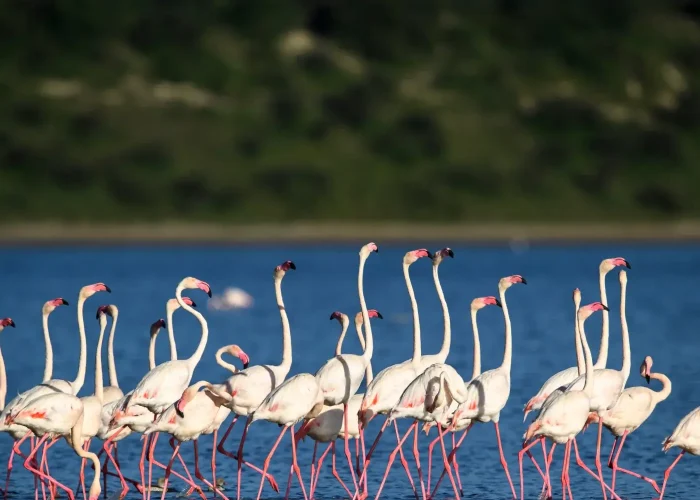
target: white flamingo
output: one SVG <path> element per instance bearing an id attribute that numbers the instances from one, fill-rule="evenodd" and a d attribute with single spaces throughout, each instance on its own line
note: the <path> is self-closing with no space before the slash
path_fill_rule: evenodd
<path id="1" fill-rule="evenodd" d="M 604 426 L 611 431 L 615 438 L 608 465 L 613 471 L 612 476 L 611 489 L 614 493 L 616 480 L 616 472 L 619 471 L 648 482 L 653 485 L 659 494 L 658 487 L 654 481 L 635 472 L 618 467 L 618 461 L 627 436 L 645 422 L 654 410 L 657 404 L 667 399 L 671 392 L 672 386 L 670 379 L 665 375 L 660 373 L 652 373 L 653 360 L 651 356 L 646 356 L 640 368 L 640 374 L 649 384 L 652 379 L 660 381 L 662 385 L 662 391 L 655 391 L 645 387 L 631 387 L 624 390 L 614 405 L 609 409 L 601 412 Z M 620 308 L 624 310 L 624 303 Z"/>
<path id="2" fill-rule="evenodd" d="M 583 429 L 588 418 L 591 401 L 594 397 L 593 387 L 594 381 L 592 357 L 587 341 L 584 328 L 584 321 L 596 311 L 607 309 L 607 306 L 598 301 L 580 308 L 577 315 L 578 327 L 584 353 L 586 369 L 583 389 L 571 389 L 542 407 L 537 417 L 529 427 L 524 437 L 525 443 L 536 436 L 548 437 L 556 444 L 566 444 L 565 455 L 561 477 L 564 499 L 567 491 L 572 498 L 568 475 L 570 459 L 571 442 Z M 535 441 L 519 452 L 519 459 L 521 475 L 521 498 L 525 497 L 522 470 L 522 461 L 524 452 L 538 442 Z M 547 487 L 551 497 L 551 484 L 549 480 L 549 468 L 547 463 Z"/>
<path id="3" fill-rule="evenodd" d="M 685 416 L 676 427 L 671 435 L 665 438 L 663 442 L 662 451 L 667 452 L 672 448 L 677 447 L 681 449 L 681 452 L 665 471 L 663 483 L 660 493 L 659 500 L 663 500 L 666 486 L 672 470 L 686 453 L 697 456 L 700 455 L 700 407 L 697 407 Z"/>
<path id="4" fill-rule="evenodd" d="M 242 465 L 251 465 L 243 460 L 243 450 L 249 426 L 252 422 L 252 414 L 270 392 L 281 384 L 289 372 L 292 361 L 292 350 L 290 326 L 283 300 L 281 285 L 283 278 L 289 270 L 296 270 L 296 265 L 291 261 L 285 261 L 274 269 L 273 275 L 276 299 L 281 318 L 283 342 L 282 362 L 278 365 L 254 365 L 234 374 L 224 383 L 226 387 L 225 392 L 232 397 L 232 401 L 226 405 L 236 414 L 217 447 L 219 452 L 237 460 L 237 498 L 240 499 L 240 492 Z M 238 416 L 246 416 L 246 421 L 237 454 L 233 454 L 224 449 L 224 444 L 236 422 Z"/>
<path id="5" fill-rule="evenodd" d="M 502 363 L 498 368 L 484 372 L 470 382 L 467 388 L 467 396 L 465 402 L 460 404 L 453 417 L 453 422 L 458 422 L 462 418 L 467 418 L 471 420 L 460 441 L 466 436 L 474 421 L 494 423 L 501 464 L 505 473 L 514 498 L 516 497 L 515 490 L 509 473 L 507 463 L 502 448 L 499 426 L 500 413 L 507 403 L 510 392 L 510 376 L 512 357 L 512 339 L 511 322 L 505 297 L 506 290 L 516 283 L 528 284 L 526 280 L 520 275 L 513 275 L 500 279 L 498 285 L 499 295 L 505 322 L 505 341 L 504 354 Z"/>
<path id="6" fill-rule="evenodd" d="M 421 365 L 424 369 L 436 363 L 444 363 L 449 355 L 451 344 L 451 322 L 447 305 L 439 278 L 438 269 L 442 261 L 447 257 L 454 258 L 454 253 L 452 249 L 448 248 L 444 248 L 431 255 L 433 270 L 433 278 L 436 289 L 441 305 L 443 314 L 444 324 L 443 341 L 439 352 L 433 355 L 421 355 Z"/>
<path id="7" fill-rule="evenodd" d="M 537 394 L 530 399 L 524 407 L 524 422 L 527 418 L 528 413 L 539 410 L 552 391 L 565 387 L 581 374 L 584 363 L 582 349 L 579 338 L 575 330 L 575 341 L 577 365 L 563 370 L 551 376 L 540 389 Z M 604 259 L 599 266 L 599 283 L 601 302 L 607 305 L 606 280 L 607 274 L 617 266 L 631 267 L 628 261 L 621 257 Z M 608 354 L 609 332 L 609 313 L 604 310 L 600 349 L 594 369 L 602 369 L 606 367 Z"/>
<path id="8" fill-rule="evenodd" d="M 411 304 L 413 319 L 413 355 L 411 359 L 399 364 L 392 365 L 382 370 L 367 386 L 358 415 L 359 417 L 361 434 L 360 441 L 364 450 L 364 429 L 377 413 L 388 415 L 398 401 L 403 391 L 425 368 L 421 362 L 420 322 L 416 300 L 409 274 L 409 267 L 420 258 L 432 256 L 429 251 L 423 248 L 407 252 L 403 259 L 403 272 Z M 383 424 L 369 451 L 365 456 L 360 483 L 366 478 L 367 468 L 371 460 L 372 455 L 383 433 L 389 424 L 388 417 Z M 401 448 L 399 448 L 401 462 L 412 485 L 414 492 L 416 492 L 409 469 Z M 394 421 L 397 442 L 401 441 L 397 423 Z"/>
<path id="9" fill-rule="evenodd" d="M 348 403 L 350 399 L 358 390 L 363 380 L 366 368 L 371 362 L 373 351 L 373 337 L 364 295 L 363 282 L 364 269 L 366 260 L 372 252 L 379 252 L 376 243 L 370 242 L 362 247 L 359 253 L 360 259 L 358 275 L 358 292 L 365 325 L 366 345 L 362 355 L 351 354 L 337 355 L 329 360 L 317 371 L 315 375 L 324 398 L 324 404 L 330 406 L 343 403 L 344 411 L 344 425 L 348 428 Z M 345 446 L 344 450 L 355 488 L 357 490 L 357 480 L 352 463 L 351 454 L 349 446 L 349 435 L 345 433 L 344 442 Z"/>

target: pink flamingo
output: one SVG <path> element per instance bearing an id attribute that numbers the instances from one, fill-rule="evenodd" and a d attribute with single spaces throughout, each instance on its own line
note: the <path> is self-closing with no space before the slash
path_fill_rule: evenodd
<path id="1" fill-rule="evenodd" d="M 527 284 L 526 280 L 520 275 L 513 275 L 500 279 L 498 287 L 500 300 L 505 322 L 505 344 L 502 364 L 498 368 L 484 372 L 472 380 L 467 387 L 467 394 L 466 401 L 459 406 L 453 417 L 453 423 L 459 422 L 460 418 L 466 418 L 471 420 L 462 437 L 456 447 L 451 453 L 453 456 L 475 421 L 482 422 L 493 422 L 495 429 L 501 464 L 503 468 L 514 498 L 516 497 L 515 492 L 501 444 L 499 425 L 500 413 L 507 403 L 510 392 L 510 375 L 512 356 L 512 342 L 511 323 L 504 293 L 514 284 Z M 431 496 L 435 495 L 440 482 L 438 482 Z M 445 467 L 443 474 L 448 471 Z"/>
<path id="2" fill-rule="evenodd" d="M 376 243 L 370 242 L 362 247 L 359 253 L 360 259 L 358 275 L 358 292 L 365 325 L 366 345 L 362 355 L 349 354 L 337 355 L 329 360 L 317 371 L 315 375 L 324 398 L 324 404 L 330 406 L 343 403 L 344 426 L 348 429 L 348 403 L 351 397 L 357 392 L 362 381 L 367 367 L 371 362 L 373 351 L 373 337 L 364 295 L 363 284 L 363 278 L 365 263 L 371 252 L 379 252 Z M 349 446 L 349 436 L 345 432 L 345 455 L 348 463 L 355 488 L 357 490 L 357 480 L 352 463 L 351 454 Z"/>
<path id="3" fill-rule="evenodd" d="M 681 452 L 665 471 L 663 483 L 660 494 L 659 500 L 663 500 L 666 486 L 672 470 L 687 452 L 693 455 L 700 455 L 700 407 L 697 407 L 684 417 L 676 427 L 671 435 L 667 437 L 663 442 L 662 450 L 666 452 L 675 447 L 681 448 Z"/>
<path id="4" fill-rule="evenodd" d="M 292 348 L 290 327 L 282 295 L 281 284 L 284 277 L 289 270 L 296 270 L 296 265 L 291 261 L 286 261 L 276 267 L 273 273 L 276 299 L 281 318 L 283 339 L 283 347 L 282 360 L 279 365 L 258 365 L 250 367 L 232 375 L 225 383 L 226 387 L 225 392 L 232 396 L 232 401 L 226 405 L 236 414 L 217 447 L 219 452 L 237 460 L 237 498 L 240 499 L 240 492 L 242 465 L 251 466 L 243 458 L 243 450 L 249 426 L 252 422 L 252 414 L 270 392 L 281 384 L 289 372 L 292 361 Z M 246 416 L 246 422 L 238 449 L 235 455 L 225 450 L 224 445 L 237 420 L 238 416 Z M 278 490 L 273 482 L 273 489 Z"/>

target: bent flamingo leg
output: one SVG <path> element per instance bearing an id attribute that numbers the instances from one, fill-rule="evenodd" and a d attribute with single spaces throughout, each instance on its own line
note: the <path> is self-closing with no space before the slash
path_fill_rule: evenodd
<path id="1" fill-rule="evenodd" d="M 521 500 L 524 499 L 524 478 L 523 465 L 524 455 L 529 452 L 530 449 L 536 445 L 538 441 L 544 440 L 544 436 L 535 440 L 528 444 L 527 445 L 525 441 L 523 444 L 523 448 L 518 452 L 518 457 L 520 477 L 520 496 Z M 530 456 L 534 463 L 537 464 L 534 458 L 530 453 Z M 540 470 L 538 465 L 538 470 Z M 544 480 L 544 474 L 543 477 Z M 546 484 L 546 478 L 545 481 Z"/>
<path id="2" fill-rule="evenodd" d="M 348 494 L 348 495 L 352 497 L 352 494 L 349 489 L 342 480 L 336 468 L 336 450 L 335 441 L 332 441 L 331 444 L 332 453 L 331 457 L 332 461 L 332 474 L 334 477 L 340 484 Z"/>
<path id="3" fill-rule="evenodd" d="M 262 492 L 264 486 L 265 476 L 269 467 L 270 461 L 273 455 L 285 433 L 289 428 L 288 426 L 284 426 L 267 457 L 264 462 L 263 469 L 263 478 L 262 476 L 257 497 L 257 500 L 260 500 Z M 293 433 L 292 436 L 293 439 Z"/>
<path id="4" fill-rule="evenodd" d="M 463 434 L 457 443 L 456 447 L 451 451 L 448 457 L 448 463 L 452 463 L 455 458 L 457 450 L 461 447 L 462 443 L 473 425 L 471 422 L 468 427 L 464 430 Z M 443 470 L 429 498 L 435 498 L 435 495 L 443 479 L 447 472 L 443 466 Z"/>
<path id="5" fill-rule="evenodd" d="M 685 454 L 685 450 L 681 450 L 680 454 L 678 456 L 664 472 L 664 479 L 660 494 L 659 500 L 662 500 L 663 498 L 667 482 L 670 476 L 672 470 L 677 464 L 683 456 Z"/>
<path id="6" fill-rule="evenodd" d="M 326 456 L 330 451 L 332 447 L 333 441 L 331 441 L 326 448 L 326 450 L 322 454 L 319 459 L 316 466 L 316 472 L 310 491 L 309 495 L 310 499 L 314 499 L 314 494 L 319 478 L 322 464 Z"/>
<path id="7" fill-rule="evenodd" d="M 416 500 L 418 500 L 418 494 L 406 459 L 403 452 L 402 445 L 398 445 L 400 461 L 405 472 L 409 480 L 409 482 L 413 490 Z M 402 441 L 401 440 L 397 422 L 394 419 L 394 425 L 397 441 L 397 443 Z M 406 435 L 407 437 L 413 426 L 410 426 L 407 432 Z M 418 432 L 417 423 L 416 424 L 416 432 Z"/>
<path id="8" fill-rule="evenodd" d="M 391 467 L 397 455 L 403 444 L 408 437 L 410 433 L 414 428 L 414 426 L 417 426 L 417 422 L 414 422 L 402 438 L 400 439 L 398 444 L 392 452 L 389 457 L 388 463 L 381 483 L 375 499 L 378 500 L 387 478 Z"/>
<path id="9" fill-rule="evenodd" d="M 33 467 L 33 460 L 41 445 L 48 439 L 49 435 L 45 434 L 38 442 L 27 458 L 24 463 L 25 468 L 34 474 L 38 475 L 41 478 L 45 479 L 56 486 L 64 490 L 70 500 L 74 500 L 74 496 L 73 491 L 64 485 L 42 471 Z"/>
<path id="10" fill-rule="evenodd" d="M 576 460 L 577 465 L 580 467 L 593 477 L 594 479 L 599 480 L 599 477 L 595 473 L 595 472 L 585 465 L 579 454 L 579 452 L 576 440 L 577 439 L 573 439 L 572 442 Z M 603 482 L 606 489 L 610 491 L 612 498 L 616 500 L 620 500 L 619 496 L 613 492 L 609 486 Z"/>
<path id="11" fill-rule="evenodd" d="M 413 453 L 415 461 L 416 461 L 417 471 L 421 488 L 422 499 L 426 499 L 426 490 L 425 485 L 423 479 L 423 475 L 421 467 L 418 445 L 419 432 L 418 421 L 416 421 L 415 431 L 414 432 Z"/>

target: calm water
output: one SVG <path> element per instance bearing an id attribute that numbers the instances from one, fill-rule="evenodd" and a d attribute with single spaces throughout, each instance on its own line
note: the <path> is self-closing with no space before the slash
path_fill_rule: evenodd
<path id="1" fill-rule="evenodd" d="M 164 304 L 182 277 L 190 275 L 209 281 L 215 294 L 228 286 L 240 286 L 255 297 L 254 308 L 231 312 L 206 311 L 206 297 L 199 290 L 188 293 L 205 312 L 211 329 L 207 350 L 192 380 L 222 381 L 228 373 L 214 363 L 214 351 L 223 344 L 238 343 L 250 356 L 253 363 L 280 363 L 281 329 L 273 294 L 272 268 L 291 258 L 299 269 L 288 273 L 282 286 L 293 335 L 294 362 L 291 373 L 313 372 L 332 355 L 339 327 L 328 319 L 334 309 L 353 314 L 359 309 L 356 284 L 358 247 L 291 247 L 91 249 L 0 249 L 1 291 L 0 316 L 12 316 L 18 328 L 3 331 L 1 343 L 8 370 L 9 397 L 40 382 L 44 360 L 40 312 L 44 301 L 61 295 L 72 304 L 53 313 L 50 323 L 55 353 L 54 378 L 75 378 L 79 347 L 74 306 L 80 286 L 102 280 L 112 288 L 113 294 L 98 294 L 86 303 L 89 357 L 87 379 L 81 395 L 93 393 L 93 353 L 99 328 L 93 316 L 99 304 L 118 304 L 121 313 L 115 342 L 120 384 L 126 390 L 133 388 L 147 369 L 148 326 L 165 315 Z M 517 488 L 517 454 L 526 425 L 522 423 L 522 406 L 550 374 L 574 364 L 571 290 L 580 286 L 585 304 L 598 299 L 597 268 L 601 259 L 621 255 L 631 261 L 628 290 L 628 317 L 632 347 L 631 386 L 644 383 L 636 370 L 645 355 L 653 354 L 655 371 L 666 373 L 674 382 L 673 394 L 627 442 L 619 465 L 661 480 L 664 470 L 679 451 L 663 454 L 659 445 L 685 414 L 700 403 L 697 318 L 700 310 L 695 291 L 700 277 L 700 248 L 696 246 L 624 246 L 536 247 L 515 252 L 508 247 L 454 248 L 456 258 L 441 264 L 441 278 L 452 317 L 453 341 L 449 362 L 466 377 L 471 371 L 472 345 L 468 303 L 476 296 L 497 295 L 497 280 L 504 275 L 523 274 L 530 284 L 513 287 L 507 294 L 513 323 L 514 347 L 511 398 L 501 417 L 501 430 L 511 473 Z M 380 253 L 371 256 L 366 268 L 365 282 L 368 305 L 380 310 L 386 319 L 373 321 L 375 337 L 374 372 L 412 356 L 410 307 L 401 272 L 401 259 L 407 248 L 380 246 Z M 480 424 L 473 429 L 458 457 L 466 498 L 507 499 L 508 489 L 499 461 L 492 424 Z M 432 280 L 430 261 L 424 258 L 410 268 L 420 310 L 424 354 L 438 351 L 442 337 L 442 316 Z M 489 308 L 479 313 L 483 369 L 499 366 L 503 352 L 503 320 L 498 308 Z M 695 495 L 700 462 L 691 457 L 682 459 L 671 477 L 667 498 L 689 498 Z M 611 323 L 609 367 L 620 368 L 619 286 L 615 270 L 607 278 Z M 253 425 L 246 446 L 246 459 L 261 465 L 280 428 L 262 421 Z M 50 450 L 51 473 L 75 486 L 80 460 L 61 442 Z M 190 315 L 178 310 L 174 323 L 180 357 L 190 356 L 200 338 L 200 327 Z M 134 435 L 118 444 L 125 475 L 136 478 L 140 441 Z M 400 464 L 395 464 L 385 491 L 385 498 L 414 498 Z M 600 497 L 598 484 L 574 466 L 571 473 L 573 488 L 579 499 Z M 370 470 L 370 491 L 375 492 L 394 439 L 386 433 Z M 618 493 L 627 498 L 652 498 L 652 491 L 645 483 L 620 475 Z M 32 478 L 17 462 L 10 490 L 14 498 L 30 498 Z M 270 469 L 283 489 L 286 484 L 290 448 L 286 440 Z M 341 491 L 325 463 L 317 498 L 341 498 Z M 219 456 L 217 470 L 235 496 L 235 463 Z M 536 498 L 541 482 L 531 463 L 525 469 L 527 497 Z M 592 465 L 595 432 L 589 431 L 579 438 L 584 459 Z M 259 476 L 244 471 L 244 496 L 256 496 Z M 299 447 L 306 480 L 312 447 L 308 440 Z M 590 319 L 588 335 L 597 352 L 600 318 Z M 156 350 L 159 362 L 168 359 L 167 337 L 162 333 Z M 12 443 L 7 435 L 0 435 L 0 460 L 6 461 Z M 557 496 L 561 458 L 557 453 L 553 482 Z M 167 461 L 169 447 L 160 441 L 157 453 L 162 461 Z M 242 428 L 238 425 L 229 441 L 230 447 L 236 447 Z M 350 337 L 345 350 L 359 352 L 358 340 Z M 203 453 L 210 454 L 211 436 L 201 438 Z M 192 464 L 192 444 L 183 444 L 185 458 Z M 375 420 L 367 433 L 372 440 L 381 423 Z M 613 439 L 606 433 L 603 453 L 606 457 Z M 449 498 L 450 489 L 445 482 L 440 498 Z M 292 497 L 301 499 L 301 492 L 294 482 Z M 427 448 L 427 438 L 421 434 L 421 450 Z M 340 468 L 345 480 L 351 482 L 345 466 Z M 128 498 L 141 498 L 133 490 Z M 118 484 L 110 479 L 111 490 Z"/>

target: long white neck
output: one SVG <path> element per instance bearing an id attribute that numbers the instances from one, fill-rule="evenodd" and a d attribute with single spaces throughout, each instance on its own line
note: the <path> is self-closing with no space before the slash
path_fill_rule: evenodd
<path id="1" fill-rule="evenodd" d="M 609 312 L 603 309 L 602 314 L 602 325 L 601 342 L 597 360 L 594 366 L 595 369 L 602 369 L 606 367 L 608 355 L 609 331 Z M 606 282 L 605 282 L 607 273 L 602 270 L 599 273 L 599 282 L 601 301 L 602 304 L 608 304 L 606 289 Z"/>
<path id="2" fill-rule="evenodd" d="M 45 362 L 43 378 L 43 382 L 51 381 L 53 370 L 53 351 L 49 333 L 48 322 L 49 313 L 42 313 L 42 321 L 43 331 L 45 346 Z"/>
<path id="3" fill-rule="evenodd" d="M 191 373 L 193 373 L 194 369 L 201 359 L 205 349 L 208 337 L 208 325 L 203 315 L 185 303 L 182 298 L 181 294 L 183 289 L 180 285 L 176 290 L 176 299 L 182 308 L 196 317 L 201 326 L 202 330 L 200 341 L 195 351 L 191 357 L 187 358 L 187 362 L 190 367 Z"/>
<path id="4" fill-rule="evenodd" d="M 421 347 L 420 324 L 417 304 L 409 274 L 409 265 L 403 263 L 403 272 L 410 299 L 413 317 L 413 343 L 414 341 L 412 363 L 415 364 L 419 364 L 421 357 Z"/>
<path id="5" fill-rule="evenodd" d="M 341 356 L 342 352 L 342 346 L 349 326 L 349 322 L 344 317 L 341 321 L 341 333 L 339 337 L 336 345 L 335 354 L 337 356 Z"/>
<path id="6" fill-rule="evenodd" d="M 155 345 L 156 339 L 158 334 L 157 333 L 150 336 L 149 351 L 149 370 L 153 370 L 156 366 L 155 359 Z"/>
<path id="7" fill-rule="evenodd" d="M 5 365 L 2 353 L 0 349 L 0 411 L 4 410 L 6 400 L 7 388 L 7 378 Z"/>
<path id="8" fill-rule="evenodd" d="M 103 399 L 103 384 L 102 361 L 102 347 L 104 334 L 106 327 L 106 319 L 100 320 L 100 331 L 96 348 L 95 363 L 95 375 L 94 379 L 95 389 L 94 394 L 101 402 Z"/>
<path id="9" fill-rule="evenodd" d="M 371 361 L 367 365 L 365 369 L 365 382 L 367 386 L 372 382 L 373 378 L 373 371 Z M 362 326 L 360 323 L 356 323 L 356 330 L 361 346 L 364 352 L 366 346 L 364 337 L 362 331 Z"/>
<path id="10" fill-rule="evenodd" d="M 659 402 L 663 401 L 668 398 L 672 390 L 672 385 L 670 379 L 666 375 L 659 373 L 652 373 L 648 375 L 652 378 L 661 382 L 663 387 L 661 391 L 651 391 L 653 396 L 653 400 L 655 404 Z"/>
<path id="11" fill-rule="evenodd" d="M 109 378 L 110 386 L 115 387 L 119 387 L 115 362 L 113 343 L 117 323 L 118 319 L 118 311 L 115 309 L 113 309 L 112 314 L 112 324 L 108 340 L 108 362 Z"/>
<path id="12" fill-rule="evenodd" d="M 439 278 L 438 271 L 439 264 L 433 264 L 433 275 L 436 288 L 441 305 L 443 314 L 444 326 L 443 342 L 440 350 L 437 355 L 439 359 L 439 362 L 444 363 L 450 351 L 451 339 L 451 324 L 448 307 L 446 302 Z"/>
<path id="13" fill-rule="evenodd" d="M 94 470 L 94 476 L 89 491 L 90 498 L 98 498 L 101 491 L 100 484 L 100 471 L 101 465 L 99 459 L 96 454 L 86 451 L 82 448 L 82 432 L 84 417 L 82 409 L 81 412 L 76 423 L 71 430 L 69 443 L 77 455 L 83 458 L 86 458 L 92 461 Z"/>
<path id="14" fill-rule="evenodd" d="M 480 339 L 477 324 L 477 309 L 471 308 L 471 318 L 473 334 L 474 349 L 473 354 L 473 363 L 472 380 L 479 376 L 481 373 L 481 358 Z"/>
<path id="15" fill-rule="evenodd" d="M 366 345 L 363 351 L 363 359 L 366 364 L 370 364 L 373 353 L 373 339 L 371 325 L 364 295 L 363 279 L 364 275 L 364 266 L 368 256 L 360 256 L 360 261 L 358 275 L 358 291 L 362 312 L 366 338 Z"/>
<path id="16" fill-rule="evenodd" d="M 578 326 L 585 358 L 585 378 L 583 390 L 584 394 L 590 398 L 593 398 L 593 383 L 594 367 L 592 361 L 592 356 L 585 332 L 584 327 L 584 321 L 578 318 L 577 319 Z"/>
<path id="17" fill-rule="evenodd" d="M 276 298 L 279 311 L 280 311 L 283 332 L 283 351 L 281 364 L 278 366 L 288 369 L 291 367 L 292 361 L 292 348 L 290 327 L 288 318 L 282 296 L 281 283 L 282 279 L 276 277 L 274 281 Z"/>
<path id="18" fill-rule="evenodd" d="M 500 288 L 499 292 L 505 323 L 505 341 L 503 361 L 501 367 L 503 369 L 510 373 L 512 360 L 512 341 L 511 322 L 506 301 L 505 294 L 506 288 Z"/>
<path id="19" fill-rule="evenodd" d="M 575 342 L 577 365 L 578 372 L 579 376 L 583 374 L 586 370 L 585 365 L 585 359 L 581 339 L 579 332 L 578 317 L 578 313 L 580 306 L 579 301 L 575 301 L 575 313 L 574 322 Z"/>
<path id="20" fill-rule="evenodd" d="M 168 336 L 169 341 L 170 353 L 170 357 L 171 361 L 178 360 L 177 348 L 175 339 L 174 335 L 173 322 L 173 317 L 174 309 L 166 306 L 166 316 Z"/>
<path id="21" fill-rule="evenodd" d="M 79 367 L 77 375 L 75 379 L 72 383 L 73 395 L 77 395 L 84 384 L 86 369 L 86 358 L 87 354 L 86 349 L 86 338 L 83 314 L 84 305 L 86 298 L 81 295 L 78 300 L 77 309 L 78 320 L 80 340 L 80 348 Z"/>
<path id="22" fill-rule="evenodd" d="M 215 355 L 216 361 L 218 365 L 228 370 L 234 374 L 238 372 L 238 368 L 234 365 L 223 360 L 222 357 L 223 353 L 228 349 L 228 346 L 224 346 L 217 350 Z"/>
<path id="23" fill-rule="evenodd" d="M 629 377 L 631 366 L 631 350 L 626 315 L 626 290 L 627 286 L 626 282 L 621 282 L 621 298 L 620 309 L 621 319 L 622 341 L 622 345 L 623 355 L 621 372 L 623 377 L 623 382 L 622 387 L 624 387 Z"/>

